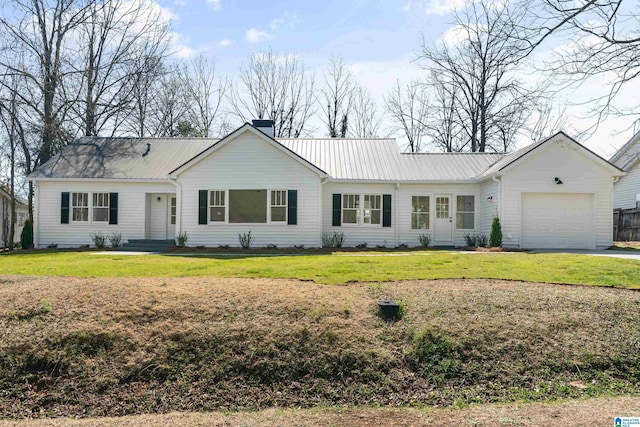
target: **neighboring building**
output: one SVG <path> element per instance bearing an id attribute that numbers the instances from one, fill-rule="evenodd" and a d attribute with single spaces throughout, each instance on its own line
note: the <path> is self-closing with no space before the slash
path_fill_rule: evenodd
<path id="1" fill-rule="evenodd" d="M 10 238 L 10 227 L 12 219 L 11 212 L 11 194 L 10 189 L 3 185 L 0 185 L 0 248 L 8 247 L 10 242 L 13 241 L 13 243 L 19 242 L 24 223 L 28 217 L 28 207 L 26 202 L 15 196 L 16 206 L 16 215 L 14 233 L 13 238 Z"/>
<path id="2" fill-rule="evenodd" d="M 255 127 L 247 123 L 220 140 L 200 139 L 152 139 L 87 137 L 79 139 L 28 177 L 35 185 L 34 241 L 37 248 L 54 243 L 67 248 L 91 243 L 90 232 L 121 233 L 124 239 L 172 239 L 180 232 L 187 233 L 189 246 L 238 246 L 238 235 L 251 230 L 257 245 L 321 247 L 323 234 L 344 233 L 346 247 L 360 244 L 394 246 L 401 244 L 418 245 L 419 234 L 430 233 L 433 245 L 462 246 L 465 233 L 489 233 L 493 216 L 501 219 L 505 246 L 525 248 L 606 248 L 612 244 L 612 182 L 625 173 L 561 132 L 512 154 L 462 153 L 401 154 L 394 139 L 272 139 L 273 131 L 265 121 L 254 121 Z"/>
<path id="3" fill-rule="evenodd" d="M 614 208 L 619 209 L 627 209 L 640 208 L 640 132 L 638 132 L 624 145 L 620 149 L 609 161 L 628 173 L 619 179 L 614 185 Z"/>

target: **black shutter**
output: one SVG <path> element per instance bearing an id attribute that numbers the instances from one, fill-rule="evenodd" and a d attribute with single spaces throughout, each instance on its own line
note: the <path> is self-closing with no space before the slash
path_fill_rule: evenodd
<path id="1" fill-rule="evenodd" d="M 68 192 L 62 192 L 61 195 L 61 224 L 69 224 L 69 213 L 70 197 L 70 193 Z"/>
<path id="2" fill-rule="evenodd" d="M 339 194 L 335 193 L 334 195 L 333 193 L 333 206 L 332 225 L 335 226 L 340 226 L 341 224 L 341 194 Z"/>
<path id="3" fill-rule="evenodd" d="M 383 194 L 382 212 L 383 216 L 382 221 L 382 227 L 391 227 L 392 211 L 392 198 L 391 194 Z"/>
<path id="4" fill-rule="evenodd" d="M 118 224 L 118 193 L 110 193 L 109 196 L 109 224 Z"/>
<path id="5" fill-rule="evenodd" d="M 297 225 L 297 190 L 288 190 L 288 198 L 287 202 L 288 202 L 287 206 L 288 212 L 288 225 Z"/>
<path id="6" fill-rule="evenodd" d="M 199 190 L 199 209 L 198 224 L 207 224 L 207 219 L 208 215 L 207 214 L 208 194 L 208 190 Z"/>

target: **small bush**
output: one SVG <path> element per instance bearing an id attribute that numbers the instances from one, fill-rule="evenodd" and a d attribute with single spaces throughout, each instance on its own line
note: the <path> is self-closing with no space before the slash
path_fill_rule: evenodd
<path id="1" fill-rule="evenodd" d="M 249 249 L 251 246 L 254 240 L 251 230 L 249 230 L 248 233 L 239 233 L 238 237 L 239 241 L 241 247 L 245 249 Z"/>
<path id="2" fill-rule="evenodd" d="M 362 243 L 357 245 L 354 247 L 361 249 L 367 248 L 367 246 L 368 246 L 366 242 L 364 242 Z"/>
<path id="3" fill-rule="evenodd" d="M 472 247 L 476 246 L 476 236 L 472 234 L 466 233 L 463 236 L 464 239 L 467 246 Z"/>
<path id="4" fill-rule="evenodd" d="M 186 231 L 184 231 L 179 233 L 175 240 L 176 240 L 176 245 L 181 248 L 185 247 L 188 240 L 188 235 Z"/>
<path id="5" fill-rule="evenodd" d="M 488 240 L 486 234 L 476 233 L 474 234 L 466 233 L 463 236 L 465 240 L 467 246 L 472 247 L 485 247 Z"/>
<path id="6" fill-rule="evenodd" d="M 48 247 L 46 248 L 51 249 L 55 249 L 59 246 L 58 245 L 57 243 L 52 243 L 46 246 Z"/>
<path id="7" fill-rule="evenodd" d="M 120 247 L 122 242 L 122 234 L 119 232 L 115 233 L 112 233 L 112 234 L 108 236 L 108 239 L 112 248 L 116 249 Z"/>
<path id="8" fill-rule="evenodd" d="M 432 239 L 430 234 L 426 233 L 422 233 L 418 235 L 418 240 L 421 246 L 425 247 L 429 247 L 431 243 Z"/>
<path id="9" fill-rule="evenodd" d="M 269 244 L 265 247 L 268 249 L 277 249 L 277 245 L 273 244 Z"/>
<path id="10" fill-rule="evenodd" d="M 30 220 L 26 220 L 24 224 L 23 229 L 21 233 L 20 245 L 22 249 L 28 249 L 33 247 L 33 225 Z"/>
<path id="11" fill-rule="evenodd" d="M 327 233 L 323 234 L 322 239 L 323 247 L 332 248 L 339 248 L 343 245 L 345 237 L 343 232 L 335 232 L 331 233 Z"/>
<path id="12" fill-rule="evenodd" d="M 489 247 L 501 247 L 503 238 L 500 221 L 498 217 L 494 217 L 489 238 Z"/>
<path id="13" fill-rule="evenodd" d="M 96 248 L 103 249 L 105 246 L 107 237 L 101 232 L 97 232 L 95 233 L 91 233 L 90 236 Z"/>
<path id="14" fill-rule="evenodd" d="M 480 233 L 476 235 L 476 245 L 479 247 L 486 247 L 488 244 L 488 237 L 486 234 Z"/>

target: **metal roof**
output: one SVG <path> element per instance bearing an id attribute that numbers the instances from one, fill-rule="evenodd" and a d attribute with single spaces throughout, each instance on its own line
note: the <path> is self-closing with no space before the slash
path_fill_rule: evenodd
<path id="1" fill-rule="evenodd" d="M 169 172 L 190 159 L 216 142 L 216 139 L 192 138 L 124 138 L 83 137 L 66 147 L 56 156 L 38 168 L 31 174 L 29 178 L 51 178 L 74 179 L 83 178 L 106 179 L 127 179 L 164 180 L 168 178 Z"/>
<path id="2" fill-rule="evenodd" d="M 394 139 L 325 139 L 276 139 L 279 143 L 328 174 L 332 179 L 341 180 L 408 182 L 471 181 L 482 177 L 490 167 L 505 158 L 503 154 L 477 153 L 437 153 L 403 154 Z M 216 143 L 217 139 L 189 138 L 117 138 L 83 137 L 65 148 L 56 156 L 29 176 L 33 179 L 126 179 L 163 180 L 168 178 L 168 174 Z"/>

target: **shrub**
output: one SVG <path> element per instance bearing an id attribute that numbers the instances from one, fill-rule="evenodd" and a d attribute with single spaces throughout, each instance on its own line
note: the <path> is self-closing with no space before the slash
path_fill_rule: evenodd
<path id="1" fill-rule="evenodd" d="M 245 249 L 249 249 L 251 246 L 254 240 L 251 230 L 249 230 L 248 233 L 239 233 L 238 237 L 239 241 L 241 247 Z"/>
<path id="2" fill-rule="evenodd" d="M 489 238 L 489 247 L 498 247 L 502 246 L 502 241 L 503 237 L 500 222 L 498 217 L 494 217 Z"/>
<path id="3" fill-rule="evenodd" d="M 23 229 L 21 234 L 20 245 L 22 249 L 28 249 L 33 247 L 33 226 L 32 221 L 26 220 L 24 224 Z"/>
<path id="4" fill-rule="evenodd" d="M 330 234 L 328 233 L 323 234 L 322 239 L 323 247 L 332 248 L 338 248 L 342 247 L 345 238 L 343 232 L 334 232 Z"/>
<path id="5" fill-rule="evenodd" d="M 108 239 L 112 248 L 115 249 L 121 246 L 122 240 L 122 234 L 119 232 L 115 233 L 112 233 L 112 234 L 108 236 Z"/>
<path id="6" fill-rule="evenodd" d="M 361 249 L 367 248 L 367 246 L 368 246 L 366 242 L 364 242 L 362 243 L 357 245 L 354 247 Z"/>
<path id="7" fill-rule="evenodd" d="M 472 247 L 486 247 L 488 239 L 485 234 L 477 233 L 474 234 L 466 233 L 463 236 L 465 240 L 467 246 Z"/>
<path id="8" fill-rule="evenodd" d="M 181 248 L 186 246 L 186 244 L 188 240 L 188 235 L 186 231 L 184 231 L 179 233 L 175 240 L 176 240 L 176 245 Z"/>
<path id="9" fill-rule="evenodd" d="M 486 247 L 488 244 L 488 237 L 486 234 L 480 233 L 476 235 L 476 245 L 479 247 Z"/>
<path id="10" fill-rule="evenodd" d="M 97 248 L 101 249 L 105 247 L 106 240 L 106 236 L 101 232 L 97 232 L 95 233 L 91 233 L 90 236 L 93 242 L 96 247 Z"/>
<path id="11" fill-rule="evenodd" d="M 418 240 L 421 246 L 426 247 L 427 247 L 430 245 L 431 241 L 431 235 L 427 233 L 422 233 L 418 235 Z"/>
<path id="12" fill-rule="evenodd" d="M 265 247 L 268 249 L 277 249 L 277 245 L 273 244 L 269 244 Z"/>
<path id="13" fill-rule="evenodd" d="M 472 247 L 476 246 L 476 235 L 467 233 L 466 232 L 463 236 L 463 237 L 465 240 L 467 246 Z"/>

